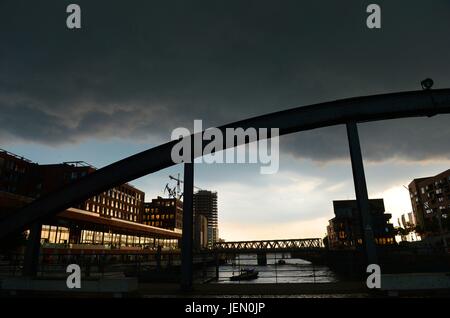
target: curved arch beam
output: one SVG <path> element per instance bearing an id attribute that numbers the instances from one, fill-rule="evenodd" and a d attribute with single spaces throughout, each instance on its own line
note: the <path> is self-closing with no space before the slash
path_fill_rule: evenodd
<path id="1" fill-rule="evenodd" d="M 364 122 L 398 118 L 431 116 L 450 113 L 450 89 L 416 91 L 359 97 L 311 105 L 268 114 L 236 122 L 219 127 L 224 133 L 226 128 L 278 128 L 281 135 L 351 122 Z M 39 220 L 43 220 L 60 212 L 101 192 L 143 176 L 174 165 L 171 159 L 171 149 L 178 141 L 171 141 L 121 160 L 102 168 L 87 176 L 54 192 L 40 198 L 6 218 L 0 224 L 0 237 L 16 231 L 22 230 Z"/>

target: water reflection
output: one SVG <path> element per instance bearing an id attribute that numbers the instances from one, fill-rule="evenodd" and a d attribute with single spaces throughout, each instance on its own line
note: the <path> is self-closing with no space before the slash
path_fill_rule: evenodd
<path id="1" fill-rule="evenodd" d="M 238 255 L 234 258 L 229 258 L 226 264 L 219 266 L 219 277 L 216 283 L 232 283 L 236 284 L 255 283 L 314 283 L 335 282 L 338 280 L 336 274 L 330 270 L 327 266 L 321 265 L 315 265 L 308 261 L 296 258 L 291 258 L 290 254 L 282 253 L 267 253 L 267 265 L 258 265 L 257 254 L 242 254 Z M 240 270 L 245 268 L 253 268 L 259 272 L 258 278 L 246 281 L 245 280 L 231 281 L 230 277 L 240 274 Z M 213 271 L 215 276 L 215 268 L 210 268 L 207 272 Z"/>

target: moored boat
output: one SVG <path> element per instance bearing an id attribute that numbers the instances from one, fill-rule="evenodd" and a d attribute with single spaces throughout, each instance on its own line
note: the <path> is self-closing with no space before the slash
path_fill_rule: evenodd
<path id="1" fill-rule="evenodd" d="M 252 280 L 258 278 L 258 276 L 259 272 L 254 269 L 243 268 L 245 269 L 241 269 L 240 273 L 238 275 L 234 275 L 231 277 L 230 278 L 231 281 L 248 280 Z"/>

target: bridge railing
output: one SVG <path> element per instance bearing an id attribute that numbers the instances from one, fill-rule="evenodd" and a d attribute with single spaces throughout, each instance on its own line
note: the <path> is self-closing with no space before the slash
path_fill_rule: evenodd
<path id="1" fill-rule="evenodd" d="M 316 264 L 297 258 L 293 258 L 289 252 L 267 253 L 264 265 L 259 265 L 257 254 L 253 253 L 246 254 L 224 253 L 218 259 L 217 254 L 211 252 L 194 254 L 194 283 L 198 284 L 211 283 L 229 283 L 233 284 L 256 283 L 311 283 L 332 282 L 336 281 L 335 275 L 328 267 Z M 179 251 L 174 253 L 150 254 L 131 254 L 115 253 L 107 254 L 97 253 L 93 254 L 41 253 L 38 269 L 37 278 L 65 281 L 68 275 L 66 269 L 69 264 L 76 264 L 80 266 L 82 280 L 89 280 L 130 277 L 136 277 L 140 283 L 179 283 L 181 259 Z M 10 254 L 0 256 L 0 279 L 11 277 L 21 277 L 24 263 L 24 254 Z M 229 278 L 237 275 L 247 268 L 252 268 L 258 271 L 258 278 L 250 280 L 233 280 Z"/>
<path id="2" fill-rule="evenodd" d="M 66 269 L 69 264 L 76 264 L 80 266 L 82 277 L 86 278 L 123 277 L 128 275 L 137 276 L 142 272 L 151 271 L 158 271 L 179 266 L 181 262 L 179 251 L 168 251 L 160 253 L 146 253 L 121 253 L 117 252 L 105 253 L 98 252 L 85 254 L 83 253 L 41 253 L 38 262 L 37 277 L 46 278 L 55 278 L 67 276 Z M 23 271 L 25 255 L 22 253 L 13 253 L 15 254 L 0 255 L 0 277 L 15 277 L 23 275 Z"/>

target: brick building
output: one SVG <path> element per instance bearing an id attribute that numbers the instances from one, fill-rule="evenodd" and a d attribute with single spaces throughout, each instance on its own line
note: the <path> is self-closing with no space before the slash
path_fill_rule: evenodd
<path id="1" fill-rule="evenodd" d="M 155 233 L 155 238 L 164 237 L 175 237 L 170 233 L 140 227 L 144 208 L 145 196 L 144 192 L 128 184 L 123 184 L 92 197 L 72 207 L 70 211 L 62 211 L 57 217 L 49 219 L 47 223 L 42 226 L 41 241 L 50 243 L 91 244 L 102 244 L 119 246 L 136 242 L 149 244 L 147 243 L 156 241 L 149 238 L 150 233 Z M 28 204 L 34 200 L 96 171 L 96 168 L 80 161 L 41 165 L 1 149 L 0 154 L 0 218 Z M 131 222 L 137 225 L 127 225 L 126 222 Z M 139 238 L 138 233 L 146 237 Z M 136 228 L 136 232 L 129 229 Z"/>
<path id="2" fill-rule="evenodd" d="M 144 203 L 144 210 L 142 222 L 147 225 L 159 227 L 172 230 L 182 230 L 183 207 L 183 203 L 179 199 L 171 198 L 163 198 L 159 196 L 155 199 L 151 199 L 153 201 Z"/>

